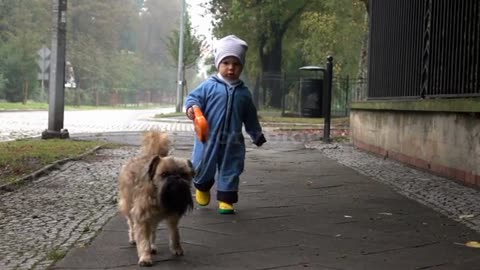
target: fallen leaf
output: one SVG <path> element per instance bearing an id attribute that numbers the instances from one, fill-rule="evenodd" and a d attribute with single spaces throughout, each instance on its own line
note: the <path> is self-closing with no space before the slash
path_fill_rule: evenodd
<path id="1" fill-rule="evenodd" d="M 462 219 L 466 219 L 475 217 L 475 215 L 471 214 L 468 214 L 464 215 L 460 215 L 459 218 Z"/>
<path id="2" fill-rule="evenodd" d="M 480 248 L 480 242 L 476 241 L 470 241 L 465 244 L 467 247 L 476 248 Z"/>

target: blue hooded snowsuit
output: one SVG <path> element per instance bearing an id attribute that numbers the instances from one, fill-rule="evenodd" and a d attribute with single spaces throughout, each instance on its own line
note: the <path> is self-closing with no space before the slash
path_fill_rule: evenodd
<path id="1" fill-rule="evenodd" d="M 185 105 L 187 109 L 195 105 L 200 107 L 209 124 L 210 132 L 207 142 L 203 143 L 195 136 L 192 158 L 192 162 L 197 173 L 194 182 L 195 187 L 202 191 L 208 191 L 213 186 L 217 172 L 217 200 L 234 203 L 238 200 L 237 194 L 239 183 L 239 177 L 244 168 L 245 150 L 245 144 L 242 129 L 243 125 L 254 143 L 263 138 L 262 130 L 257 115 L 257 111 L 253 103 L 251 94 L 247 87 L 241 81 L 234 85 L 229 85 L 214 75 L 200 85 L 190 93 L 186 100 Z"/>

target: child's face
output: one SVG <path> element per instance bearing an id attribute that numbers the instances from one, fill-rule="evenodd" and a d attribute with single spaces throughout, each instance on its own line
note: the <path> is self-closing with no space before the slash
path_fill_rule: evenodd
<path id="1" fill-rule="evenodd" d="M 220 63 L 218 69 L 221 76 L 229 80 L 238 80 L 243 69 L 243 67 L 238 58 L 231 56 L 224 58 Z"/>

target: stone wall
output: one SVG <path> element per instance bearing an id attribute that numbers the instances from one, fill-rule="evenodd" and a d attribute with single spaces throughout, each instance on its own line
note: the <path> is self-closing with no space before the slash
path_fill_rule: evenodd
<path id="1" fill-rule="evenodd" d="M 480 118 L 478 113 L 438 112 L 373 110 L 352 109 L 350 117 L 351 140 L 356 147 L 382 155 L 435 173 L 455 180 L 470 186 L 480 187 Z"/>

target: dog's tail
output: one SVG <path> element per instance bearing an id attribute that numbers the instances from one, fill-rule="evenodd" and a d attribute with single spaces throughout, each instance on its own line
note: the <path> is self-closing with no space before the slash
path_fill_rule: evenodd
<path id="1" fill-rule="evenodd" d="M 171 148 L 171 141 L 167 133 L 159 131 L 149 131 L 144 134 L 142 143 L 141 152 L 142 154 L 150 156 L 159 156 L 164 157 L 168 155 Z"/>

